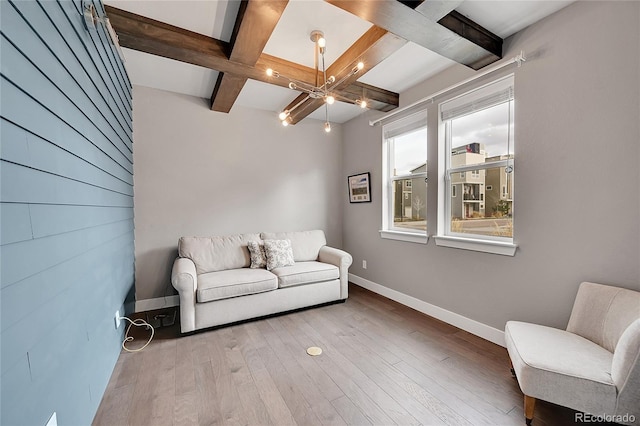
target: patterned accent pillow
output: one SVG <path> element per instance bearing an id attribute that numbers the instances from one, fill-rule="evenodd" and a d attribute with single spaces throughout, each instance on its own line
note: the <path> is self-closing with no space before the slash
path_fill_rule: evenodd
<path id="1" fill-rule="evenodd" d="M 287 239 L 288 240 L 264 240 L 264 247 L 267 261 L 266 264 L 266 268 L 270 271 L 279 267 L 290 266 L 294 265 L 294 260 L 291 241 Z"/>
<path id="2" fill-rule="evenodd" d="M 250 241 L 247 243 L 249 251 L 251 263 L 250 268 L 255 269 L 266 268 L 267 262 L 264 246 L 262 242 L 254 241 Z"/>

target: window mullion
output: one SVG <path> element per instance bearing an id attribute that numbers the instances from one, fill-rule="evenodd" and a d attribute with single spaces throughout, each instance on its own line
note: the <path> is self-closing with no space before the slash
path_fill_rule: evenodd
<path id="1" fill-rule="evenodd" d="M 484 170 L 488 169 L 501 167 L 505 167 L 513 162 L 513 159 L 507 159 L 505 160 L 501 160 L 489 162 L 473 164 L 463 166 L 453 167 L 448 170 L 452 173 L 461 172 L 465 172 L 477 170 Z"/>

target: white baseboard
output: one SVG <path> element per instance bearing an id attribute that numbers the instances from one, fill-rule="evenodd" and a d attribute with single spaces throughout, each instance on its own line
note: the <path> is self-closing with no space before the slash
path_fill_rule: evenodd
<path id="1" fill-rule="evenodd" d="M 179 306 L 179 296 L 177 295 L 163 297 L 150 299 L 137 300 L 135 303 L 135 309 L 134 307 L 136 313 L 165 308 Z"/>
<path id="2" fill-rule="evenodd" d="M 505 346 L 504 332 L 500 330 L 429 303 L 373 282 L 353 274 L 349 273 L 349 281 L 357 285 L 395 301 L 430 316 L 452 325 L 501 346 Z"/>

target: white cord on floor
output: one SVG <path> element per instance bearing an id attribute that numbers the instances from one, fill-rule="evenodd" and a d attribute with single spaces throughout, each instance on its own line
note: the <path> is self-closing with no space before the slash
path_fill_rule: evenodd
<path id="1" fill-rule="evenodd" d="M 126 317 L 120 317 L 119 320 L 126 320 L 130 323 L 127 329 L 125 334 L 125 338 L 122 344 L 123 349 L 128 352 L 138 352 L 142 350 L 149 345 L 154 336 L 154 328 L 150 324 L 145 321 L 141 319 L 132 320 Z M 129 336 L 129 332 L 132 326 L 132 325 L 139 326 L 145 326 L 151 329 L 151 334 L 148 341 L 145 345 L 138 349 L 128 349 L 124 343 L 132 341 L 135 339 L 133 337 Z"/>

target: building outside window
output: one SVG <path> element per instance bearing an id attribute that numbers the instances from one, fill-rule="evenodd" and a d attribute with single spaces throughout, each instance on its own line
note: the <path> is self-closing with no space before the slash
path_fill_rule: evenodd
<path id="1" fill-rule="evenodd" d="M 443 205 L 439 206 L 443 220 L 438 229 L 438 236 L 479 239 L 513 243 L 513 212 L 514 144 L 513 135 L 514 125 L 513 76 L 509 76 L 440 104 L 440 118 L 445 130 L 444 144 L 445 154 L 445 165 L 442 175 L 441 187 L 445 192 Z M 492 189 L 500 188 L 501 192 Z"/>
<path id="2" fill-rule="evenodd" d="M 422 111 L 403 118 L 383 126 L 383 161 L 385 181 L 383 185 L 383 220 L 381 236 L 392 238 L 387 234 L 394 233 L 414 233 L 426 236 L 427 218 L 426 214 L 427 200 L 427 141 L 426 112 Z"/>

